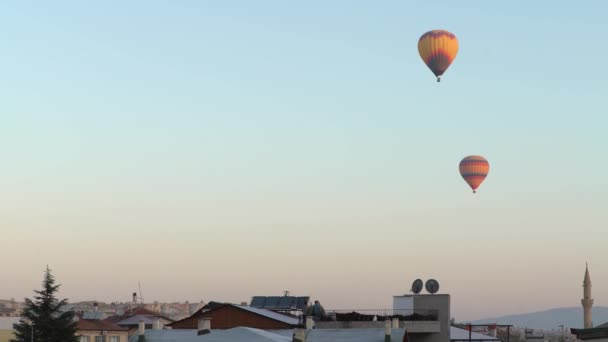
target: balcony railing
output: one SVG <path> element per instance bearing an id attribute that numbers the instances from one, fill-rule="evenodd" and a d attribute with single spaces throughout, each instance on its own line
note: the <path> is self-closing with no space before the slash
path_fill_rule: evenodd
<path id="1" fill-rule="evenodd" d="M 315 320 L 320 321 L 354 322 L 377 321 L 382 321 L 389 319 L 397 318 L 401 321 L 438 321 L 438 310 L 404 310 L 382 309 L 357 309 L 355 310 L 331 310 L 327 311 L 325 316 L 321 317 L 315 317 Z"/>

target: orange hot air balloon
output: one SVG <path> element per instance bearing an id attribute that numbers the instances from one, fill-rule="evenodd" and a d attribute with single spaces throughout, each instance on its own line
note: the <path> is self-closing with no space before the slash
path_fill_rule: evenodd
<path id="1" fill-rule="evenodd" d="M 485 179 L 489 171 L 489 163 L 484 157 L 476 155 L 468 156 L 461 160 L 459 167 L 460 174 L 473 190 L 473 193 L 476 193 L 476 190 Z"/>
<path id="2" fill-rule="evenodd" d="M 453 34 L 444 30 L 432 30 L 422 35 L 418 42 L 418 47 L 419 53 L 424 62 L 437 77 L 437 82 L 440 82 L 440 78 L 448 68 L 457 55 L 459 47 L 457 37 Z"/>

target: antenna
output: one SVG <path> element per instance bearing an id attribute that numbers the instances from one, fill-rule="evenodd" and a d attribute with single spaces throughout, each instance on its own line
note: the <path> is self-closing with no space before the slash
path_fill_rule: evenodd
<path id="1" fill-rule="evenodd" d="M 144 300 L 142 294 L 141 287 L 141 283 L 139 280 L 138 284 L 139 282 L 139 295 L 142 306 L 144 304 Z"/>
<path id="2" fill-rule="evenodd" d="M 426 290 L 431 294 L 435 294 L 439 289 L 439 283 L 434 279 L 428 279 L 425 285 Z"/>
<path id="3" fill-rule="evenodd" d="M 423 288 L 423 281 L 420 279 L 416 279 L 413 283 L 411 287 L 411 292 L 413 292 L 415 294 L 419 294 Z"/>

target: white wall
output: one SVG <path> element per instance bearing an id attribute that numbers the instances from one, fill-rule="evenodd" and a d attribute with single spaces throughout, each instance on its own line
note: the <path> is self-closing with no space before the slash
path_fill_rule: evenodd
<path id="1" fill-rule="evenodd" d="M 393 310 L 406 310 L 410 311 L 414 309 L 413 305 L 413 296 L 409 295 L 404 295 L 406 296 L 393 296 Z"/>

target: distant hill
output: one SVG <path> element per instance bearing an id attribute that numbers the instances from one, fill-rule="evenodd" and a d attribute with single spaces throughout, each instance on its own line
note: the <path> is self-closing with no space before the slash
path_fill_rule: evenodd
<path id="1" fill-rule="evenodd" d="M 511 315 L 493 318 L 489 318 L 475 321 L 470 323 L 477 324 L 493 323 L 506 324 L 511 324 L 517 327 L 539 329 L 547 330 L 558 329 L 558 325 L 563 324 L 568 328 L 582 328 L 583 312 L 582 307 L 569 307 L 565 308 L 558 308 L 537 312 Z M 608 322 L 608 307 L 593 307 L 592 313 L 592 317 L 594 325 L 599 325 Z"/>

